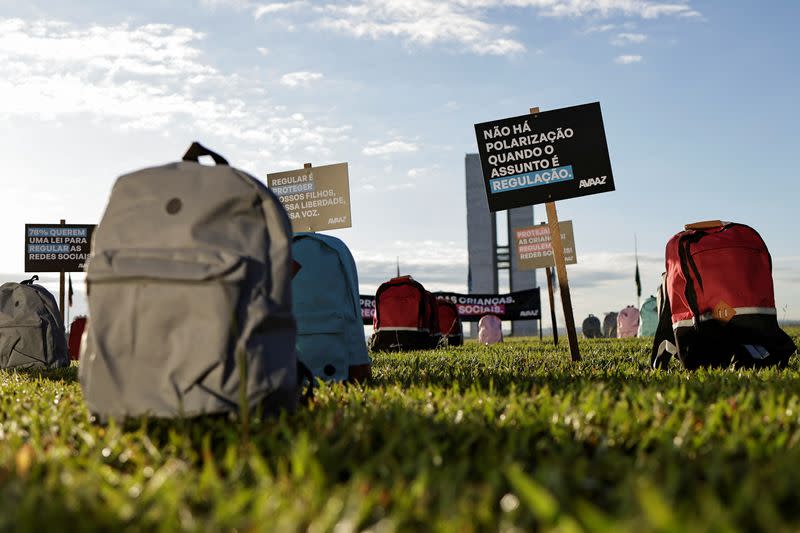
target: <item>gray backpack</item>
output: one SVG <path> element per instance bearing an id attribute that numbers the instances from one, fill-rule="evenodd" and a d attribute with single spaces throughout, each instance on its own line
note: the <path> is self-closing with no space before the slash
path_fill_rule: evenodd
<path id="1" fill-rule="evenodd" d="M 603 336 L 606 338 L 617 338 L 617 322 L 618 314 L 615 312 L 609 312 L 605 314 L 603 322 Z"/>
<path id="2" fill-rule="evenodd" d="M 30 279 L 19 283 L 6 283 L 0 286 L 0 369 L 23 368 L 53 368 L 69 366 L 65 330 L 58 306 L 52 294 L 43 287 L 32 282 L 38 280 L 38 276 L 34 276 Z"/>
<path id="3" fill-rule="evenodd" d="M 244 399 L 248 408 L 261 407 L 268 413 L 295 408 L 298 401 L 297 360 L 295 350 L 296 324 L 292 313 L 290 284 L 293 273 L 290 220 L 278 199 L 261 182 L 244 172 L 231 168 L 223 158 L 194 142 L 182 161 L 121 176 L 114 186 L 102 219 L 95 232 L 87 273 L 87 289 L 90 318 L 80 359 L 80 381 L 90 412 L 102 419 L 146 415 L 160 417 L 190 416 L 237 411 Z M 217 164 L 209 167 L 196 162 L 201 155 L 210 155 Z"/>

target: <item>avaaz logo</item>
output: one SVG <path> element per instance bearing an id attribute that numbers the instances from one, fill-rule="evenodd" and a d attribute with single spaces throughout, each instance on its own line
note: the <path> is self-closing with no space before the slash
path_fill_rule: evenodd
<path id="1" fill-rule="evenodd" d="M 581 179 L 579 183 L 579 188 L 592 187 L 600 185 L 606 185 L 607 176 L 601 176 L 599 177 L 585 179 Z"/>

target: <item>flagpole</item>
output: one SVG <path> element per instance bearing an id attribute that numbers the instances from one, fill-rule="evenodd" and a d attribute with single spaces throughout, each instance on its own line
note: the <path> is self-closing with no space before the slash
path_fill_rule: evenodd
<path id="1" fill-rule="evenodd" d="M 69 329 L 70 317 L 70 309 L 72 305 L 73 293 L 71 277 L 71 273 L 69 274 L 68 299 L 68 304 L 66 308 L 66 316 L 67 320 L 65 326 L 65 331 Z"/>
<path id="2" fill-rule="evenodd" d="M 638 242 L 636 234 L 634 232 L 635 250 L 636 273 L 637 279 L 637 309 L 640 309 L 641 284 L 641 280 L 639 271 L 638 258 Z"/>

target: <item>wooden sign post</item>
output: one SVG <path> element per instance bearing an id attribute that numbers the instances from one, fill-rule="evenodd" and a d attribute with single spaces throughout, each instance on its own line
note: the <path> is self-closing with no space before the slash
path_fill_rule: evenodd
<path id="1" fill-rule="evenodd" d="M 312 168 L 312 164 L 310 163 L 304 163 L 303 169 L 308 170 Z M 314 231 L 313 230 L 313 227 L 309 225 L 305 231 L 310 232 Z"/>
<path id="2" fill-rule="evenodd" d="M 548 289 L 549 302 L 551 317 L 554 345 L 558 345 L 558 333 L 554 299 L 554 291 L 552 281 L 553 277 L 553 272 L 550 267 L 546 267 L 546 273 Z"/>
<path id="3" fill-rule="evenodd" d="M 65 310 L 64 306 L 65 302 L 65 271 L 62 269 L 59 273 L 59 308 L 60 310 L 62 323 L 64 323 L 65 317 Z M 65 219 L 60 219 L 60 225 L 66 225 Z"/>
<path id="4" fill-rule="evenodd" d="M 573 314 L 566 267 L 562 242 L 558 224 L 558 217 L 555 204 L 554 202 L 547 202 L 546 206 L 548 221 L 551 231 L 552 245 L 560 291 L 571 357 L 573 361 L 580 361 L 581 357 L 579 351 L 577 336 Z"/>
<path id="5" fill-rule="evenodd" d="M 572 361 L 581 361 L 572 308 L 563 246 L 555 202 L 546 202 L 547 217 L 551 235 L 551 240 L 556 272 L 558 279 L 570 351 Z M 553 318 L 554 339 L 557 344 L 557 329 L 555 323 L 555 314 L 553 300 L 552 286 L 548 274 L 548 283 L 551 299 L 551 311 Z M 534 107 L 530 109 L 530 114 L 536 114 L 540 111 L 538 107 Z"/>

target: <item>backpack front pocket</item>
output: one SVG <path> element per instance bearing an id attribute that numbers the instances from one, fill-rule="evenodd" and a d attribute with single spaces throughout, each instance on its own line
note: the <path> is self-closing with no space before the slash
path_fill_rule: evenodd
<path id="1" fill-rule="evenodd" d="M 349 354 L 346 339 L 344 317 L 339 313 L 322 312 L 320 313 L 305 313 L 296 317 L 298 330 L 296 346 L 298 359 L 307 366 L 315 376 L 328 380 L 346 381 L 349 376 Z"/>
<path id="2" fill-rule="evenodd" d="M 95 383 L 116 387 L 126 412 L 143 413 L 149 410 L 156 414 L 171 415 L 175 405 L 180 405 L 185 415 L 214 410 L 214 401 L 223 402 L 222 383 L 224 376 L 235 368 L 219 368 L 234 359 L 230 357 L 239 336 L 244 302 L 240 302 L 241 285 L 246 273 L 246 263 L 242 258 L 203 250 L 122 250 L 103 253 L 92 260 L 88 277 L 92 325 L 91 334 L 96 357 L 101 359 L 110 379 L 90 379 Z"/>
<path id="3" fill-rule="evenodd" d="M 15 368 L 24 368 L 39 365 L 46 365 L 47 361 L 43 336 L 43 323 L 38 324 L 18 324 L 6 326 L 0 326 L 0 368 L 8 369 Z"/>

